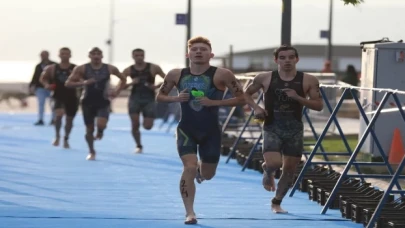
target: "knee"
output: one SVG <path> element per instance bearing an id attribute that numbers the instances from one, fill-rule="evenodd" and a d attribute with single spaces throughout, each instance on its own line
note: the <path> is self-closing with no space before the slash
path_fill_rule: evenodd
<path id="1" fill-rule="evenodd" d="M 279 180 L 279 185 L 281 185 L 281 187 L 291 188 L 293 184 L 295 176 L 295 173 L 288 170 L 287 171 L 283 170 Z"/>
<path id="2" fill-rule="evenodd" d="M 263 153 L 263 155 L 265 162 L 265 166 L 269 168 L 278 169 L 282 167 L 283 163 L 283 158 L 280 152 L 275 152 L 267 150 L 267 151 Z"/>
<path id="3" fill-rule="evenodd" d="M 263 170 L 265 170 L 266 171 L 268 175 L 275 175 L 275 171 L 279 170 L 281 168 L 282 164 L 281 162 L 271 160 L 269 161 L 265 161 L 262 165 Z"/>
<path id="4" fill-rule="evenodd" d="M 98 130 L 102 130 L 106 129 L 107 125 L 107 120 L 101 119 L 100 118 L 97 122 L 97 128 Z"/>
<path id="5" fill-rule="evenodd" d="M 204 156 L 201 160 L 202 163 L 200 167 L 200 173 L 202 177 L 206 180 L 210 180 L 214 177 L 216 173 L 216 169 L 219 161 L 219 157 L 217 156 Z"/>
<path id="6" fill-rule="evenodd" d="M 148 123 L 144 123 L 143 125 L 144 129 L 148 130 L 152 129 L 153 125 L 153 122 L 152 124 Z"/>
<path id="7" fill-rule="evenodd" d="M 281 176 L 283 176 L 288 179 L 293 179 L 295 174 L 295 171 L 294 170 L 284 169 L 283 168 Z"/>
<path id="8" fill-rule="evenodd" d="M 94 126 L 87 126 L 86 129 L 86 133 L 89 134 L 93 134 L 94 130 Z"/>
<path id="9" fill-rule="evenodd" d="M 197 162 L 193 163 L 189 163 L 184 165 L 183 172 L 193 178 L 197 175 Z"/>
<path id="10" fill-rule="evenodd" d="M 206 172 L 202 171 L 201 176 L 206 180 L 210 180 L 215 176 L 216 172 L 214 171 L 210 172 Z"/>
<path id="11" fill-rule="evenodd" d="M 65 113 L 64 110 L 58 109 L 54 110 L 56 109 L 53 110 L 55 117 L 56 118 L 62 118 L 63 117 Z"/>
<path id="12" fill-rule="evenodd" d="M 202 156 L 201 158 L 201 162 L 208 164 L 216 164 L 218 163 L 220 159 L 220 155 L 216 156 L 218 155 L 211 155 L 209 156 Z"/>
<path id="13" fill-rule="evenodd" d="M 266 167 L 269 168 L 277 169 L 281 168 L 283 164 L 282 165 L 282 161 L 266 161 L 265 164 Z"/>
<path id="14" fill-rule="evenodd" d="M 73 126 L 73 118 L 69 117 L 66 117 L 66 125 Z"/>
<path id="15" fill-rule="evenodd" d="M 282 167 L 283 165 L 283 163 L 278 161 L 271 161 L 273 162 L 269 162 L 268 165 L 266 161 L 266 166 L 269 167 L 276 169 L 278 169 Z"/>
<path id="16" fill-rule="evenodd" d="M 107 125 L 108 124 L 103 123 L 99 123 L 98 122 L 97 127 L 99 130 L 103 130 L 106 129 Z"/>

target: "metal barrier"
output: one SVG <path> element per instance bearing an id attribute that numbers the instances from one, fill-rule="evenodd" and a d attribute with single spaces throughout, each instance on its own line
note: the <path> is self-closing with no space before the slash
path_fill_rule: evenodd
<path id="1" fill-rule="evenodd" d="M 373 129 L 372 128 L 380 114 L 389 97 L 393 97 L 396 105 L 405 123 L 405 113 L 397 94 L 405 94 L 405 91 L 400 91 L 388 89 L 383 89 L 365 88 L 343 85 L 330 84 L 334 81 L 330 80 L 327 84 L 321 83 L 320 87 L 320 91 L 326 107 L 322 112 L 316 113 L 304 108 L 303 115 L 316 141 L 316 144 L 308 144 L 314 146 L 312 152 L 303 152 L 307 159 L 293 186 L 289 196 L 292 197 L 297 189 L 309 166 L 318 165 L 328 165 L 330 169 L 332 165 L 346 165 L 341 175 L 335 185 L 321 212 L 324 215 L 330 206 L 343 182 L 346 177 L 355 177 L 360 178 L 364 183 L 364 178 L 391 178 L 388 188 L 384 192 L 383 196 L 375 209 L 367 227 L 373 227 L 380 215 L 384 205 L 387 201 L 390 194 L 399 194 L 404 197 L 405 193 L 397 180 L 405 177 L 400 175 L 405 166 L 405 157 L 403 158 L 396 171 L 394 172 L 383 150 Z M 345 96 L 349 93 L 351 93 L 357 107 L 367 126 L 363 134 L 359 140 L 355 149 L 352 151 L 336 116 L 343 103 Z M 371 90 L 375 92 L 383 92 L 385 95 L 375 111 L 373 116 L 370 121 L 365 113 L 364 109 L 357 96 L 355 96 L 354 90 Z M 262 140 L 262 134 L 256 137 L 243 137 L 243 135 L 250 124 L 254 114 L 252 109 L 233 144 L 232 149 L 227 158 L 226 163 L 228 163 L 236 151 L 236 147 L 241 139 L 250 139 L 254 140 L 253 146 L 250 150 L 249 155 L 243 165 L 242 172 L 246 169 L 254 153 L 257 152 Z M 356 162 L 355 160 L 369 133 L 371 134 L 381 155 L 383 162 Z M 325 152 L 321 144 L 322 141 L 330 130 L 331 126 L 336 128 L 348 152 Z M 389 174 L 388 175 L 366 174 L 362 174 L 359 165 L 386 166 Z M 321 117 L 325 116 L 328 111 L 327 121 L 323 127 L 320 136 L 317 135 L 317 128 L 312 123 Z M 328 160 L 328 155 L 341 155 L 350 157 L 347 162 L 332 162 Z M 246 80 L 244 87 L 246 88 L 253 78 L 251 76 L 261 72 L 253 72 L 248 74 L 236 75 L 238 79 Z M 229 124 L 229 121 L 236 108 L 232 108 L 229 113 L 223 125 L 222 131 L 225 132 Z M 323 155 L 325 161 L 319 162 L 313 162 L 313 157 L 318 154 Z M 336 103 L 336 89 L 345 89 Z M 357 174 L 348 174 L 349 169 L 353 166 L 356 168 Z M 259 105 L 263 98 L 263 91 L 260 91 L 257 101 Z M 393 190 L 394 184 L 399 190 Z M 335 93 L 330 91 L 335 89 Z"/>
<path id="2" fill-rule="evenodd" d="M 402 106 L 396 94 L 405 94 L 405 92 L 387 89 L 381 89 L 365 88 L 349 86 L 321 85 L 321 90 L 322 94 L 323 88 L 344 88 L 344 91 L 341 96 L 328 121 L 313 150 L 310 154 L 299 175 L 290 193 L 290 197 L 293 196 L 301 181 L 308 167 L 315 164 L 338 164 L 345 165 L 345 167 L 327 200 L 321 212 L 324 215 L 330 206 L 343 182 L 346 177 L 355 177 L 363 179 L 366 178 L 391 178 L 390 183 L 374 212 L 372 217 L 366 227 L 374 227 L 375 222 L 379 217 L 383 207 L 383 206 L 387 201 L 389 194 L 400 194 L 404 196 L 405 192 L 401 187 L 398 181 L 399 178 L 405 178 L 405 176 L 400 175 L 405 165 L 405 156 L 402 160 L 395 173 L 392 168 L 372 128 L 386 102 L 390 96 L 392 96 L 399 110 L 405 123 L 405 114 L 402 108 Z M 332 121 L 336 119 L 336 115 L 343 102 L 344 96 L 349 92 L 352 94 L 361 115 L 367 126 L 356 147 L 352 153 L 348 153 L 345 155 L 351 156 L 347 162 L 313 162 L 312 160 L 316 154 L 319 146 L 325 136 L 328 129 Z M 372 90 L 378 92 L 384 92 L 385 94 L 381 102 L 378 106 L 373 117 L 369 121 L 359 100 L 353 91 L 362 89 L 365 90 Z M 355 160 L 369 133 L 372 135 L 383 159 L 383 162 L 356 162 Z M 389 173 L 388 175 L 372 174 L 362 174 L 358 168 L 357 165 L 377 165 L 386 166 Z M 358 174 L 347 174 L 352 165 L 356 167 Z M 392 190 L 395 184 L 398 190 Z M 343 132 L 340 132 L 343 140 L 344 137 Z"/>
<path id="3" fill-rule="evenodd" d="M 304 108 L 303 112 L 304 120 L 303 119 L 305 131 L 311 131 L 313 138 L 317 141 L 319 137 L 317 133 L 321 131 L 332 111 L 332 105 L 334 106 L 336 102 L 336 94 L 335 90 L 329 90 L 328 93 L 323 94 L 325 104 L 328 108 L 328 112 L 324 110 L 320 112 L 315 112 L 308 109 Z M 254 144 L 242 169 L 243 172 L 251 160 L 254 153 L 258 151 L 258 147 L 262 145 L 261 141 L 262 139 L 262 133 L 257 137 L 242 137 L 246 129 L 250 126 L 251 120 L 254 114 L 253 109 L 249 115 L 244 124 L 235 141 L 234 142 L 230 152 L 226 161 L 227 164 L 234 155 L 235 155 L 237 146 L 240 141 L 245 139 L 249 140 L 254 140 Z M 315 76 L 319 79 L 318 80 L 325 83 L 334 85 L 336 81 L 334 73 L 308 73 Z M 249 72 L 251 73 L 240 74 L 236 75 L 237 78 L 246 80 L 244 87 L 245 89 L 255 77 L 251 77 L 263 72 Z M 263 91 L 260 91 L 256 103 L 259 104 L 262 102 L 263 95 Z M 321 144 L 319 148 L 323 154 L 324 159 L 328 160 L 324 149 Z M 334 122 L 339 132 L 342 132 L 341 128 L 338 123 Z M 227 127 L 227 121 L 225 121 L 223 128 L 223 133 Z M 227 120 L 231 117 L 234 110 L 233 108 L 228 116 Z M 308 143 L 303 146 L 313 146 L 316 144 L 308 144 Z M 345 145 L 350 149 L 346 139 L 345 139 Z M 303 152 L 304 155 L 306 158 L 309 152 Z M 330 131 L 334 134 L 334 128 Z M 341 153 L 333 153 L 335 155 Z M 332 167 L 329 165 L 330 169 Z"/>
<path id="4" fill-rule="evenodd" d="M 249 163 L 251 162 L 253 155 L 257 152 L 261 152 L 258 148 L 261 144 L 262 146 L 263 133 L 261 133 L 259 137 L 255 139 L 255 143 L 251 150 L 250 151 L 248 157 L 243 165 L 242 170 L 243 171 L 247 168 Z M 304 116 L 312 132 L 314 139 L 317 141 L 319 137 L 315 130 L 315 129 L 312 124 L 312 122 L 308 114 L 307 109 L 308 108 L 304 108 L 303 112 L 303 116 Z M 320 144 L 320 149 L 322 153 L 325 160 L 328 161 L 328 157 L 326 155 L 327 152 L 325 152 L 323 147 Z M 304 143 L 304 147 L 307 146 L 312 146 L 316 144 L 314 144 L 308 143 Z M 311 153 L 309 152 L 305 152 L 304 150 L 303 154 L 307 160 L 307 155 Z M 231 153 L 226 162 L 227 164 L 231 156 Z M 330 164 L 328 168 L 332 168 Z M 235 145 L 236 147 L 236 142 L 239 140 L 236 140 Z"/>
<path id="5" fill-rule="evenodd" d="M 321 132 L 330 116 L 331 111 L 327 109 L 324 109 L 321 111 L 308 110 L 308 115 L 310 118 L 314 128 L 316 132 Z M 336 85 L 338 81 L 337 81 L 335 73 L 313 73 L 309 72 L 308 74 L 310 74 L 318 78 L 320 84 L 329 85 Z M 324 106 L 329 106 L 334 107 L 336 106 L 337 94 L 335 89 L 331 88 L 324 88 Z M 336 134 L 336 129 L 337 127 L 335 122 L 331 124 L 329 130 L 328 128 L 328 133 L 332 134 Z M 304 124 L 305 130 L 307 131 L 311 130 L 309 124 Z"/>

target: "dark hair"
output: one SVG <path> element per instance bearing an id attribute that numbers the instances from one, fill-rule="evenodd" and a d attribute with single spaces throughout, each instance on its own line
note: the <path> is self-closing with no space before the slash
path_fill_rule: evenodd
<path id="1" fill-rule="evenodd" d="M 289 45 L 281 45 L 281 46 L 276 49 L 275 49 L 273 54 L 274 54 L 275 59 L 278 59 L 278 56 L 280 52 L 284 51 L 293 50 L 295 53 L 295 57 L 297 58 L 299 57 L 298 52 L 299 51 L 295 50 L 297 49 Z"/>
<path id="2" fill-rule="evenodd" d="M 90 49 L 89 52 L 89 53 L 98 52 L 102 53 L 102 50 L 101 49 L 97 47 L 94 47 Z"/>
<path id="3" fill-rule="evenodd" d="M 132 53 L 133 54 L 136 52 L 143 52 L 144 54 L 144 50 L 139 48 L 137 48 L 133 50 Z"/>
<path id="4" fill-rule="evenodd" d="M 347 66 L 346 72 L 356 72 L 355 67 L 354 66 L 350 64 L 350 65 Z"/>
<path id="5" fill-rule="evenodd" d="M 346 74 L 349 75 L 357 76 L 357 74 L 356 70 L 354 66 L 350 64 L 351 65 L 348 65 L 346 70 Z"/>
<path id="6" fill-rule="evenodd" d="M 60 52 L 63 51 L 67 51 L 71 52 L 71 50 L 67 47 L 64 47 L 60 48 L 59 52 L 60 50 Z"/>

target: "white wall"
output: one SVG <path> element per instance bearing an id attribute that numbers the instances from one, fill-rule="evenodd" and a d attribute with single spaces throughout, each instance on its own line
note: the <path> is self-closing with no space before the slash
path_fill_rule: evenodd
<path id="1" fill-rule="evenodd" d="M 254 58 L 247 56 L 234 56 L 233 61 L 233 67 L 236 69 L 247 69 L 252 64 L 260 67 L 266 69 L 277 67 L 276 66 L 271 56 L 259 56 Z M 320 71 L 323 67 L 325 59 L 324 56 L 316 57 L 309 57 L 301 56 L 300 60 L 297 65 L 298 68 L 301 69 L 316 71 Z M 347 65 L 351 64 L 355 67 L 358 72 L 361 68 L 361 57 L 356 58 L 352 57 L 342 57 L 334 60 L 335 69 L 339 71 L 346 71 Z"/>
<path id="2" fill-rule="evenodd" d="M 267 69 L 271 67 L 275 67 L 274 59 L 270 56 L 259 56 L 254 58 L 246 56 L 235 56 L 233 59 L 233 67 L 236 69 L 248 69 L 251 64 L 262 67 L 262 68 Z M 317 71 L 322 69 L 324 59 L 322 58 L 306 57 L 302 57 L 297 65 L 298 68 L 309 69 Z"/>
<path id="3" fill-rule="evenodd" d="M 346 71 L 347 65 L 353 65 L 358 73 L 359 72 L 361 71 L 361 57 L 356 58 L 352 57 L 345 57 L 347 58 L 343 58 L 339 59 L 338 66 L 339 70 L 342 71 Z"/>
<path id="4" fill-rule="evenodd" d="M 301 56 L 297 66 L 298 69 L 303 69 L 307 70 L 318 71 L 322 70 L 324 63 L 324 57 L 309 57 Z"/>
<path id="5" fill-rule="evenodd" d="M 247 69 L 250 65 L 250 58 L 246 56 L 235 56 L 233 59 L 233 68 L 238 69 Z"/>

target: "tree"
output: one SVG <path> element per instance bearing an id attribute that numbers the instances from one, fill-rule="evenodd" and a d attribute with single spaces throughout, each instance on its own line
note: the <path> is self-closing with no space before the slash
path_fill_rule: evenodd
<path id="1" fill-rule="evenodd" d="M 354 5 L 355 6 L 365 1 L 363 0 L 341 0 L 343 1 L 345 5 L 350 4 Z"/>

